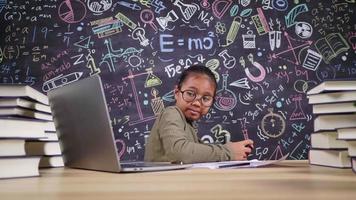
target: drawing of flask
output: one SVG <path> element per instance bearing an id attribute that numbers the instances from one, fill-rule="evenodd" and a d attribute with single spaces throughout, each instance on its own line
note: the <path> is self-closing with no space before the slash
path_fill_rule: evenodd
<path id="1" fill-rule="evenodd" d="M 236 105 L 237 104 L 237 100 L 236 96 L 231 90 L 227 89 L 227 82 L 228 74 L 222 74 L 223 78 L 223 88 L 218 91 L 217 92 L 215 99 L 215 104 L 214 104 L 216 108 L 222 111 L 229 111 L 233 109 Z"/>
<path id="2" fill-rule="evenodd" d="M 198 8 L 198 6 L 193 4 L 186 4 L 182 2 L 179 0 L 175 0 L 175 2 L 173 4 L 179 7 L 180 10 L 183 15 L 183 16 L 186 20 L 190 20 L 190 18 L 194 15 Z"/>
<path id="3" fill-rule="evenodd" d="M 162 28 L 164 31 L 167 28 L 168 24 L 168 22 L 175 22 L 178 18 L 178 17 L 174 10 L 172 10 L 167 13 L 167 16 L 163 17 L 160 17 L 156 18 L 156 19 L 158 23 Z"/>

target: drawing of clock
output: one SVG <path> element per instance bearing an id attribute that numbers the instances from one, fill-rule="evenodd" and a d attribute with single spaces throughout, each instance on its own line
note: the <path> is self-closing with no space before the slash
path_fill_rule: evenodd
<path id="1" fill-rule="evenodd" d="M 270 112 L 264 116 L 261 122 L 261 127 L 264 134 L 270 137 L 275 138 L 279 137 L 280 136 L 284 133 L 285 129 L 286 126 L 285 121 L 281 115 L 276 113 L 273 113 L 273 108 L 269 108 L 268 110 Z"/>

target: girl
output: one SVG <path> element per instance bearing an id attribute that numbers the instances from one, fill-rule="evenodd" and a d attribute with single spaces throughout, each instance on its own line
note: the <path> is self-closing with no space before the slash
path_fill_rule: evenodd
<path id="1" fill-rule="evenodd" d="M 145 161 L 156 162 L 179 162 L 188 163 L 207 162 L 233 160 L 246 160 L 247 156 L 252 151 L 253 144 L 253 140 L 246 140 L 239 142 L 229 142 L 226 144 L 205 144 L 200 141 L 197 136 L 197 130 L 192 126 L 192 122 L 200 119 L 203 115 L 207 114 L 210 108 L 213 104 L 217 85 L 214 74 L 206 66 L 191 66 L 182 73 L 178 83 L 175 87 L 174 91 L 176 102 L 175 106 L 167 107 L 157 118 L 152 128 L 145 150 Z"/>

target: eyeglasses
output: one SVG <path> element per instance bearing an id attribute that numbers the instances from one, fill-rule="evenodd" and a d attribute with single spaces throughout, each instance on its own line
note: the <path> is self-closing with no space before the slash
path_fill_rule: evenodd
<path id="1" fill-rule="evenodd" d="M 197 98 L 197 93 L 191 90 L 183 90 L 185 91 L 178 90 L 182 93 L 182 97 L 184 101 L 188 102 L 192 102 L 196 100 L 200 100 L 201 104 L 206 107 L 210 107 L 213 103 L 214 99 L 212 96 L 208 95 L 204 95 L 199 98 Z"/>

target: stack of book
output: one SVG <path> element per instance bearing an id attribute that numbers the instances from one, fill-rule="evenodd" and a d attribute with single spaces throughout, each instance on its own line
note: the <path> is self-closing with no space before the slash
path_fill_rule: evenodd
<path id="1" fill-rule="evenodd" d="M 327 166 L 341 168 L 348 168 L 352 167 L 356 168 L 355 164 L 356 156 L 356 141 L 356 128 L 356 80 L 345 80 L 343 81 L 325 81 L 309 91 L 307 93 L 309 101 L 313 108 L 313 112 L 316 116 L 314 120 L 314 131 L 311 135 L 311 149 L 309 153 L 309 162 L 310 164 Z"/>
<path id="2" fill-rule="evenodd" d="M 56 152 L 56 158 L 61 156 L 61 152 L 59 146 L 58 139 L 52 119 L 51 110 L 48 104 L 48 100 L 47 96 L 29 86 L 21 85 L 12 85 L 2 84 L 0 87 L 0 168 L 0 178 L 9 178 L 35 176 L 39 176 L 39 166 L 52 166 L 47 162 L 51 162 L 43 155 L 45 155 L 32 150 L 38 148 L 37 145 L 32 145 L 32 143 L 56 143 L 56 147 L 59 151 Z M 57 161 L 55 166 L 63 166 L 63 159 L 61 163 Z"/>

